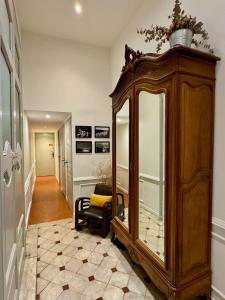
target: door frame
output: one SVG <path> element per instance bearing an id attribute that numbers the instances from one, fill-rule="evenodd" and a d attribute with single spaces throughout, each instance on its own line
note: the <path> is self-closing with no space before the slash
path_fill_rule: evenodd
<path id="1" fill-rule="evenodd" d="M 73 211 L 73 157 L 72 152 L 73 154 L 72 147 L 72 116 L 70 116 L 65 120 L 65 124 L 69 122 L 70 139 L 71 149 L 70 155 L 71 167 L 71 199 L 68 198 L 68 184 L 67 175 L 67 171 L 66 172 L 66 198 L 69 205 L 72 211 Z M 68 160 L 67 153 L 65 152 L 66 154 L 66 160 Z M 66 151 L 66 142 L 65 144 L 65 149 Z M 66 167 L 68 166 L 67 164 Z M 67 170 L 67 167 L 66 169 Z"/>
<path id="2" fill-rule="evenodd" d="M 72 193 L 71 197 L 72 197 L 71 201 L 68 199 L 67 194 L 67 182 L 66 165 L 65 168 L 65 191 L 63 190 L 61 174 L 59 177 L 59 182 L 61 190 L 63 193 L 66 199 L 68 204 L 72 211 L 73 211 L 73 206 L 74 198 L 73 200 L 74 195 L 73 178 L 73 144 L 72 127 L 72 115 L 70 112 L 70 114 L 64 121 L 62 125 L 58 130 L 58 141 L 60 144 L 60 132 L 62 129 L 64 133 L 63 134 L 64 138 L 63 142 L 64 152 L 64 158 L 66 161 L 66 153 L 65 126 L 68 121 L 70 122 L 69 124 L 70 128 L 70 132 L 71 150 L 71 158 L 70 156 L 71 164 L 71 181 Z M 58 157 L 59 165 L 59 171 L 61 168 L 61 172 L 62 171 L 61 167 L 62 159 L 60 155 L 60 145 L 59 147 L 59 159 Z"/>

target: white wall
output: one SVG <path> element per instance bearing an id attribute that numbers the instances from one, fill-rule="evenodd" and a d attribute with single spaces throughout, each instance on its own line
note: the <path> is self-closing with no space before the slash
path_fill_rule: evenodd
<path id="1" fill-rule="evenodd" d="M 225 91 L 225 30 L 224 32 L 225 22 L 224 14 L 225 8 L 225 1 L 219 0 L 211 1 L 207 0 L 182 0 L 183 6 L 186 12 L 196 16 L 199 20 L 203 21 L 205 29 L 209 32 L 210 42 L 215 49 L 215 54 L 221 57 L 222 61 L 218 63 L 217 68 L 216 99 L 215 124 L 214 168 L 213 208 L 213 222 L 217 227 L 221 229 L 219 237 L 220 242 L 213 240 L 213 255 L 212 259 L 213 269 L 213 285 L 215 286 L 214 297 L 218 298 L 219 293 L 223 293 L 220 299 L 225 299 L 225 286 L 221 281 L 222 277 L 224 284 L 225 272 L 225 203 L 224 199 L 225 191 L 225 186 L 224 182 L 225 174 L 225 136 L 224 132 L 225 124 L 225 103 L 224 99 Z M 143 4 L 133 17 L 131 21 L 121 33 L 115 42 L 111 50 L 111 66 L 112 86 L 114 88 L 120 74 L 121 68 L 124 64 L 124 47 L 126 43 L 133 48 L 145 52 L 155 52 L 155 44 L 146 44 L 142 36 L 136 33 L 138 28 L 145 27 L 150 28 L 151 24 L 167 25 L 169 21 L 167 17 L 172 11 L 174 1 L 164 0 L 143 0 Z M 168 44 L 163 48 L 168 50 Z M 219 252 L 220 256 L 217 255 Z"/>
<path id="2" fill-rule="evenodd" d="M 111 154 L 75 155 L 75 125 L 102 125 L 111 126 L 111 100 L 108 96 L 111 91 L 110 70 L 110 54 L 108 49 L 84 45 L 64 40 L 23 32 L 22 34 L 23 56 L 23 72 L 24 110 L 31 110 L 67 112 L 72 112 L 72 135 L 74 176 L 78 181 L 85 178 L 96 177 L 96 166 L 98 162 L 111 158 Z M 75 189 L 75 197 L 78 195 Z M 94 148 L 94 137 L 93 140 L 93 150 Z"/>

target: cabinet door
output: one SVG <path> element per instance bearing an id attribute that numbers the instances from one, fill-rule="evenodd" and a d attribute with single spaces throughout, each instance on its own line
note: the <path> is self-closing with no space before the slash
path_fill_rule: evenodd
<path id="1" fill-rule="evenodd" d="M 138 209 L 138 237 L 144 247 L 148 250 L 150 250 L 151 256 L 155 257 L 157 261 L 164 264 L 165 260 L 165 239 L 165 216 L 164 212 L 165 202 L 165 132 L 166 115 L 165 102 L 166 97 L 164 92 L 154 90 L 152 91 L 147 89 L 138 91 L 138 126 L 139 130 L 138 135 L 138 171 L 139 194 Z"/>
<path id="2" fill-rule="evenodd" d="M 1 77 L 0 94 L 1 122 L 1 188 L 1 210 L 2 214 L 1 219 L 2 219 L 3 263 L 3 273 L 4 295 L 4 299 L 13 299 L 16 292 L 16 252 L 15 229 L 15 208 L 14 187 L 13 164 L 13 155 L 12 148 L 13 138 L 12 121 L 13 117 L 12 110 L 12 80 L 11 67 L 8 62 L 9 60 L 1 47 L 0 58 L 0 79 Z"/>

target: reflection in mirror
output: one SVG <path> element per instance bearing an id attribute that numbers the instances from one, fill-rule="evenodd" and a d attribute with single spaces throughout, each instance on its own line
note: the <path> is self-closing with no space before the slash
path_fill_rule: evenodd
<path id="1" fill-rule="evenodd" d="M 149 249 L 153 252 L 164 262 L 164 200 L 165 182 L 164 178 L 165 160 L 165 94 L 153 94 L 143 91 L 139 95 L 139 239 L 143 241 Z"/>
<path id="2" fill-rule="evenodd" d="M 12 142 L 12 123 L 11 116 L 12 118 L 11 107 L 11 74 L 4 55 L 2 51 L 0 53 L 0 77 L 1 83 L 0 81 L 1 88 L 1 92 L 0 96 L 1 104 L 0 106 L 2 111 L 1 110 L 2 118 L 2 125 L 3 145 L 3 149 L 7 140 L 11 146 Z"/>
<path id="3" fill-rule="evenodd" d="M 129 201 L 129 99 L 127 99 L 121 109 L 117 114 L 116 119 L 116 152 L 117 168 L 116 172 L 117 176 L 116 180 L 117 188 L 117 193 L 122 194 L 122 197 L 117 197 L 120 205 L 124 199 L 124 215 L 120 218 L 123 222 L 126 227 L 129 228 L 128 220 L 129 212 L 128 213 L 129 207 L 128 203 Z M 118 204 L 118 209 L 120 206 Z"/>

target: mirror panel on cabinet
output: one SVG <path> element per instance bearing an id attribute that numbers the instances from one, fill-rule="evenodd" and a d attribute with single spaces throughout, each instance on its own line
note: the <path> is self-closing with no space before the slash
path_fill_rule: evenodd
<path id="1" fill-rule="evenodd" d="M 129 121 L 130 117 L 129 112 L 129 98 L 124 103 L 122 107 L 116 116 L 116 176 L 117 198 L 118 203 L 117 206 L 117 210 L 119 210 L 122 203 L 124 200 L 124 214 L 120 214 L 120 212 L 117 212 L 117 215 L 121 220 L 127 229 L 129 230 Z"/>
<path id="2" fill-rule="evenodd" d="M 165 125 L 165 93 L 155 94 L 144 91 L 141 91 L 139 95 L 139 225 L 139 239 L 158 257 L 164 262 L 164 227 L 165 229 L 164 218 L 165 190 Z"/>

